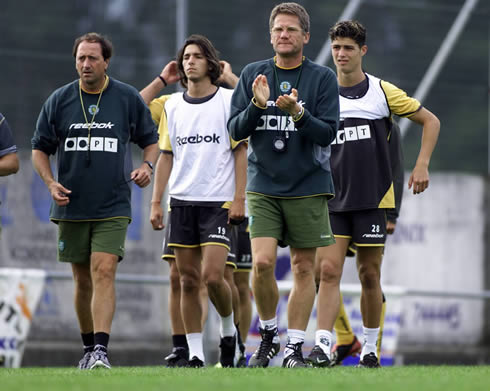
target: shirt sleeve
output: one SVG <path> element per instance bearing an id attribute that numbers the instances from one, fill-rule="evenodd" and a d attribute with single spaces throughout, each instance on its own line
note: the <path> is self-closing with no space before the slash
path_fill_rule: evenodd
<path id="1" fill-rule="evenodd" d="M 4 116 L 0 112 L 0 157 L 4 156 L 8 154 L 15 153 L 17 152 L 17 148 L 14 142 L 12 133 L 7 121 Z"/>
<path id="2" fill-rule="evenodd" d="M 248 66 L 247 65 L 242 72 L 238 83 L 232 95 L 230 117 L 228 121 L 228 130 L 233 140 L 240 140 L 248 138 L 255 129 L 260 118 L 265 113 L 265 109 L 259 107 L 252 102 L 253 95 L 252 88 L 252 84 L 253 80 L 250 73 Z"/>
<path id="3" fill-rule="evenodd" d="M 422 107 L 419 101 L 416 99 L 408 96 L 405 91 L 388 82 L 381 80 L 380 85 L 384 92 L 391 112 L 401 117 L 409 117 L 415 114 Z"/>
<path id="4" fill-rule="evenodd" d="M 242 139 L 244 140 L 235 141 L 230 135 L 230 141 L 231 149 L 234 150 L 240 145 L 244 143 L 246 143 L 247 146 L 248 144 L 248 139 Z"/>
<path id="5" fill-rule="evenodd" d="M 163 95 L 158 98 L 153 99 L 148 106 L 150 110 L 152 118 L 156 126 L 157 125 L 158 126 L 161 120 L 162 114 L 164 110 L 164 106 L 166 101 L 170 98 L 171 95 L 167 94 L 168 95 Z"/>
<path id="6" fill-rule="evenodd" d="M 136 95 L 132 101 L 135 106 L 134 111 L 136 114 L 135 120 L 130 124 L 131 130 L 131 141 L 137 144 L 139 147 L 143 149 L 149 145 L 158 143 L 158 136 L 155 125 L 153 122 L 151 114 L 149 109 L 137 91 L 135 90 Z"/>
<path id="7" fill-rule="evenodd" d="M 159 148 L 162 152 L 169 153 L 173 153 L 169 135 L 167 116 L 165 109 L 162 114 L 158 129 L 159 139 Z"/>
<path id="8" fill-rule="evenodd" d="M 54 155 L 56 152 L 59 144 L 56 128 L 56 120 L 55 116 L 56 108 L 56 93 L 53 93 L 46 101 L 43 106 L 39 115 L 33 137 L 31 140 L 32 149 L 40 150 L 49 155 Z"/>

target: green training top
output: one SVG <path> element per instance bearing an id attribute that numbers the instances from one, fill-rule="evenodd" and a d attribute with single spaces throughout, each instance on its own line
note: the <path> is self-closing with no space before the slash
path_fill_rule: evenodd
<path id="1" fill-rule="evenodd" d="M 72 192 L 69 196 L 70 201 L 68 205 L 61 207 L 52 202 L 50 217 L 55 222 L 60 220 L 77 221 L 82 220 L 89 221 L 122 217 L 131 218 L 131 186 L 130 175 L 132 168 L 130 141 L 142 148 L 158 142 L 158 135 L 149 110 L 135 88 L 110 77 L 107 87 L 103 92 L 98 106 L 99 93 L 92 94 L 81 91 L 88 124 L 83 114 L 78 79 L 54 91 L 44 104 L 39 116 L 32 141 L 32 148 L 42 151 L 49 155 L 57 153 L 57 181 Z M 88 148 L 88 127 L 96 111 L 90 133 L 90 148 Z"/>
<path id="2" fill-rule="evenodd" d="M 233 139 L 238 140 L 249 138 L 247 191 L 263 194 L 268 196 L 290 198 L 315 196 L 320 194 L 332 196 L 334 192 L 330 166 L 330 144 L 335 138 L 338 125 L 339 107 L 338 86 L 336 76 L 331 69 L 314 63 L 305 58 L 301 66 L 290 69 L 286 69 L 276 66 L 273 58 L 247 65 L 242 72 L 239 83 L 233 95 L 231 111 L 228 128 Z M 291 93 L 292 88 L 298 89 L 298 102 L 304 109 L 304 113 L 300 119 L 294 122 L 289 114 L 282 111 L 274 104 L 278 96 Z M 259 74 L 266 75 L 271 95 L 264 110 L 253 103 L 252 83 Z"/>

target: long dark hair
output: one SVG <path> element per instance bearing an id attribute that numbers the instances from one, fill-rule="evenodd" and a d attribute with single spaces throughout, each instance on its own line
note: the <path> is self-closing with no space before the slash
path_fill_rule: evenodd
<path id="1" fill-rule="evenodd" d="M 177 55 L 177 62 L 181 85 L 187 89 L 188 81 L 183 68 L 183 58 L 185 50 L 188 45 L 194 44 L 200 47 L 201 50 L 208 63 L 208 72 L 207 74 L 210 78 L 212 84 L 216 84 L 221 74 L 221 68 L 218 53 L 209 39 L 201 35 L 193 34 L 187 38 L 183 46 L 179 51 Z"/>

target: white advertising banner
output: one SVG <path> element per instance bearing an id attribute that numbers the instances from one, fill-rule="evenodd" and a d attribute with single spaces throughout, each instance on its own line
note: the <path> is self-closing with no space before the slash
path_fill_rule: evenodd
<path id="1" fill-rule="evenodd" d="M 430 187 L 423 194 L 415 195 L 405 188 L 401 213 L 394 236 L 388 238 L 382 269 L 382 284 L 402 286 L 409 290 L 419 290 L 445 292 L 479 292 L 485 289 L 484 282 L 484 230 L 486 213 L 484 203 L 484 181 L 482 177 L 466 175 L 446 174 L 431 175 Z M 439 298 L 420 297 L 405 297 L 401 336 L 403 344 L 459 344 L 470 345 L 475 344 L 481 339 L 483 327 L 484 300 L 464 300 L 453 297 Z"/>
<path id="2" fill-rule="evenodd" d="M 29 269 L 0 268 L 0 367 L 7 367 L 16 368 L 20 367 L 25 345 L 31 325 L 32 320 L 41 296 L 44 286 L 46 274 L 43 270 Z"/>

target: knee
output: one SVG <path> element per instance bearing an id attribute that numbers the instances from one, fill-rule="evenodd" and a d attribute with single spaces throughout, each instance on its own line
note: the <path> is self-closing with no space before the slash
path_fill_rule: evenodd
<path id="1" fill-rule="evenodd" d="M 204 282 L 208 289 L 212 291 L 216 289 L 224 282 L 224 278 L 222 274 L 216 271 L 212 271 L 214 272 L 208 272 L 203 275 Z"/>
<path id="2" fill-rule="evenodd" d="M 97 264 L 93 266 L 92 270 L 92 274 L 94 281 L 94 282 L 109 281 L 113 281 L 115 276 L 115 268 L 112 262 L 98 262 Z"/>
<path id="3" fill-rule="evenodd" d="M 373 289 L 377 288 L 380 284 L 380 269 L 374 265 L 362 265 L 362 263 L 359 267 L 359 277 L 361 284 L 364 289 Z"/>
<path id="4" fill-rule="evenodd" d="M 179 292 L 180 290 L 180 276 L 178 272 L 171 272 L 169 278 L 170 285 L 170 289 L 174 292 Z"/>
<path id="5" fill-rule="evenodd" d="M 314 270 L 313 263 L 309 260 L 302 260 L 296 259 L 298 260 L 293 261 L 291 266 L 293 274 L 296 278 L 308 278 L 313 276 Z"/>
<path id="6" fill-rule="evenodd" d="M 236 283 L 236 280 L 235 282 L 239 296 L 241 301 L 245 300 L 250 297 L 251 292 L 250 289 L 250 285 L 247 283 Z"/>
<path id="7" fill-rule="evenodd" d="M 183 292 L 189 294 L 198 294 L 200 286 L 200 279 L 198 274 L 196 273 L 183 273 L 180 277 L 180 286 Z"/>
<path id="8" fill-rule="evenodd" d="M 323 259 L 320 265 L 319 276 L 320 281 L 326 283 L 330 284 L 334 283 L 339 285 L 342 273 L 342 269 L 334 262 L 328 259 Z"/>
<path id="9" fill-rule="evenodd" d="M 89 272 L 86 274 L 78 274 L 74 275 L 74 277 L 75 289 L 79 292 L 90 292 L 92 289 L 92 280 Z"/>
<path id="10" fill-rule="evenodd" d="M 274 271 L 274 260 L 264 255 L 258 255 L 253 261 L 253 265 L 254 273 L 256 276 L 260 276 L 267 275 L 272 273 L 273 275 Z"/>

